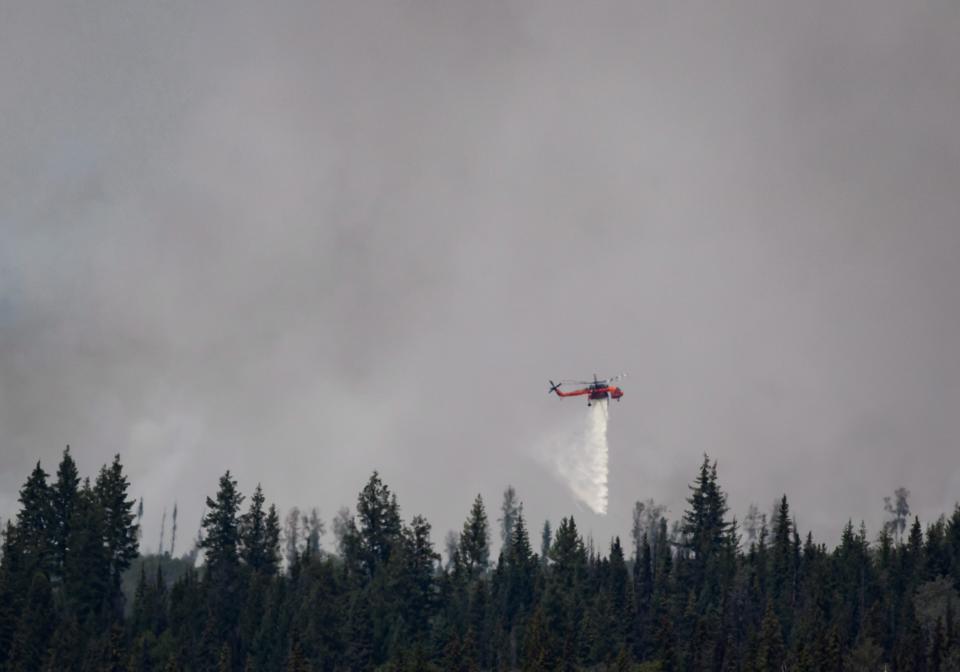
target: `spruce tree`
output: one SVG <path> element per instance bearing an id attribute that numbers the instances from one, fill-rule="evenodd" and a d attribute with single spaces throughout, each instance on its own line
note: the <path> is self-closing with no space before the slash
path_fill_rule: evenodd
<path id="1" fill-rule="evenodd" d="M 469 517 L 465 522 L 459 540 L 459 547 L 460 557 L 468 573 L 472 577 L 486 572 L 489 564 L 489 528 L 482 496 L 478 494 L 473 503 Z"/>
<path id="2" fill-rule="evenodd" d="M 380 478 L 375 470 L 358 497 L 357 510 L 357 524 L 348 536 L 355 538 L 354 553 L 368 577 L 372 577 L 378 568 L 387 562 L 394 547 L 400 541 L 402 528 L 398 505 L 395 496 Z M 350 547 L 352 542 L 346 539 L 345 543 Z M 348 549 L 347 555 L 352 555 Z"/>
<path id="3" fill-rule="evenodd" d="M 207 511 L 202 520 L 203 536 L 199 545 L 205 552 L 206 580 L 210 583 L 233 580 L 239 565 L 239 550 L 241 543 L 240 524 L 238 512 L 244 498 L 237 489 L 237 484 L 228 470 L 219 480 L 219 488 L 215 499 L 207 497 L 206 501 Z"/>
<path id="4" fill-rule="evenodd" d="M 64 584 L 65 602 L 68 609 L 82 623 L 92 616 L 112 615 L 110 563 L 109 549 L 105 542 L 107 534 L 104 512 L 100 499 L 86 478 L 79 491 L 71 517 L 70 532 L 67 544 L 69 550 L 64 568 Z"/>
<path id="5" fill-rule="evenodd" d="M 17 568 L 18 551 L 14 542 L 15 528 L 11 522 L 7 521 L 2 541 L 2 553 L 0 553 L 0 669 L 5 669 L 5 665 L 8 659 L 18 619 L 21 596 L 18 589 L 17 575 Z"/>
<path id="6" fill-rule="evenodd" d="M 240 608 L 242 603 L 239 554 L 240 540 L 240 524 L 238 512 L 244 498 L 237 489 L 237 484 L 228 470 L 219 480 L 219 488 L 215 499 L 208 497 L 206 501 L 207 511 L 202 520 L 203 537 L 198 545 L 205 551 L 205 571 L 204 582 L 213 616 L 205 624 L 204 638 L 207 655 L 215 654 L 217 650 L 210 648 L 221 642 L 233 642 L 240 617 Z"/>
<path id="7" fill-rule="evenodd" d="M 113 617 L 120 619 L 123 614 L 123 594 L 121 588 L 122 576 L 132 561 L 138 554 L 138 526 L 133 523 L 135 516 L 133 509 L 136 500 L 127 499 L 129 483 L 123 472 L 119 457 L 117 454 L 112 463 L 102 468 L 97 478 L 93 489 L 102 512 L 104 537 L 103 541 L 108 560 L 108 599 Z"/>
<path id="8" fill-rule="evenodd" d="M 57 479 L 51 489 L 52 521 L 52 541 L 56 556 L 55 561 L 55 570 L 58 577 L 62 579 L 67 560 L 68 546 L 72 521 L 78 498 L 80 479 L 76 465 L 67 446 L 57 471 Z"/>
<path id="9" fill-rule="evenodd" d="M 264 509 L 265 498 L 258 482 L 251 499 L 249 511 L 239 518 L 239 529 L 238 534 L 240 543 L 239 554 L 241 560 L 255 572 L 264 572 L 270 563 L 270 556 L 271 552 L 268 548 L 266 513 Z"/>
<path id="10" fill-rule="evenodd" d="M 792 604 L 793 548 L 791 541 L 791 523 L 788 504 L 786 495 L 783 495 L 778 505 L 773 524 L 773 546 L 771 550 L 771 569 L 772 595 L 778 614 L 781 618 L 789 614 Z"/>
<path id="11" fill-rule="evenodd" d="M 783 636 L 780 622 L 773 608 L 772 603 L 768 602 L 766 611 L 761 625 L 758 648 L 756 657 L 755 668 L 757 672 L 780 672 L 785 654 Z"/>
<path id="12" fill-rule="evenodd" d="M 574 518 L 572 517 L 562 519 L 555 534 L 555 538 L 550 550 L 550 556 L 553 574 L 562 585 L 568 589 L 572 587 L 579 580 L 586 570 L 587 558 L 582 538 L 578 532 Z"/>
<path id="13" fill-rule="evenodd" d="M 549 520 L 545 520 L 541 533 L 541 563 L 545 566 L 548 564 L 550 547 L 552 542 L 552 532 L 551 525 Z"/>
<path id="14" fill-rule="evenodd" d="M 506 612 L 508 623 L 512 624 L 514 619 L 519 613 L 527 611 L 532 603 L 534 595 L 534 577 L 537 570 L 537 563 L 531 549 L 530 543 L 521 506 L 520 505 L 513 529 L 513 535 L 507 560 L 507 597 Z"/>
<path id="15" fill-rule="evenodd" d="M 37 570 L 49 574 L 55 565 L 56 551 L 54 537 L 55 527 L 51 491 L 47 483 L 47 475 L 38 462 L 21 489 L 19 499 L 21 508 L 17 516 L 15 539 L 15 551 L 18 556 L 16 564 L 20 586 L 24 587 L 30 585 Z"/>
<path id="16" fill-rule="evenodd" d="M 38 569 L 34 572 L 30 586 L 12 643 L 10 655 L 10 669 L 18 671 L 39 670 L 47 653 L 49 640 L 55 629 L 57 623 L 53 597 L 49 581 L 46 574 Z"/>
<path id="17" fill-rule="evenodd" d="M 502 546 L 501 552 L 508 555 L 510 546 L 513 540 L 513 528 L 519 512 L 519 506 L 516 492 L 512 485 L 508 485 L 503 494 L 503 500 L 501 506 L 501 516 L 498 520 L 500 527 Z"/>
<path id="18" fill-rule="evenodd" d="M 704 456 L 700 471 L 694 483 L 690 486 L 691 494 L 687 501 L 689 508 L 684 512 L 681 530 L 685 539 L 685 547 L 691 554 L 691 579 L 695 590 L 699 592 L 706 579 L 706 569 L 711 559 L 720 552 L 723 547 L 727 524 L 724 519 L 727 512 L 726 497 L 720 489 L 717 479 L 717 470 L 716 463 L 711 464 L 707 455 Z"/>
<path id="19" fill-rule="evenodd" d="M 262 571 L 264 575 L 271 576 L 276 575 L 280 566 L 280 545 L 281 529 L 279 515 L 275 505 L 271 504 L 268 511 L 265 523 L 264 546 L 265 553 Z"/>

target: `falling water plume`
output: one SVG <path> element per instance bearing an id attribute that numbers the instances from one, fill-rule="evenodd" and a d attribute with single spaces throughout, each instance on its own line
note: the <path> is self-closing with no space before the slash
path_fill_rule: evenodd
<path id="1" fill-rule="evenodd" d="M 608 406 L 606 401 L 597 401 L 588 408 L 584 426 L 581 433 L 563 442 L 556 454 L 554 464 L 558 473 L 565 481 L 576 498 L 596 513 L 603 515 L 607 513 L 608 497 L 608 446 L 607 442 Z"/>

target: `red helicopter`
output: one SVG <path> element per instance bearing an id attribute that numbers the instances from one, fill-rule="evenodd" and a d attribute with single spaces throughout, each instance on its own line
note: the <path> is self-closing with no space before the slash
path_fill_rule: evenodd
<path id="1" fill-rule="evenodd" d="M 549 393 L 554 392 L 561 397 L 579 396 L 588 395 L 588 406 L 594 401 L 613 399 L 619 401 L 623 395 L 623 391 L 617 386 L 611 385 L 612 382 L 622 379 L 627 374 L 622 374 L 606 379 L 600 379 L 594 374 L 594 381 L 577 381 L 567 380 L 554 383 L 551 379 Z M 565 392 L 558 389 L 564 384 L 587 385 L 581 389 Z"/>

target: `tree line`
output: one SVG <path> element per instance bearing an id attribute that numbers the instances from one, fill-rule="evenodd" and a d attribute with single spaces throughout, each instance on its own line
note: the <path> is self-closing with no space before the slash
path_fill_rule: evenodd
<path id="1" fill-rule="evenodd" d="M 100 470 L 93 482 L 81 478 L 67 448 L 53 479 L 37 464 L 20 491 L 20 510 L 4 529 L 0 570 L 0 671 L 67 670 L 365 671 L 596 670 L 749 672 L 881 670 L 939 672 L 960 670 L 960 629 L 956 616 L 960 578 L 960 506 L 924 527 L 916 516 L 910 523 L 905 489 L 885 503 L 891 519 L 875 538 L 847 521 L 839 544 L 832 550 L 799 531 L 785 494 L 768 520 L 753 508 L 741 525 L 730 515 L 714 464 L 705 456 L 692 482 L 684 513 L 672 524 L 654 502 L 637 503 L 628 546 L 617 537 L 601 550 L 585 539 L 572 516 L 542 527 L 537 553 L 516 491 L 507 488 L 497 521 L 502 545 L 496 558 L 491 555 L 492 526 L 482 496 L 476 495 L 460 532 L 447 537 L 445 562 L 433 545 L 430 524 L 421 515 L 405 520 L 396 496 L 375 471 L 359 493 L 354 511 L 341 510 L 333 522 L 336 550 L 321 549 L 324 527 L 316 512 L 289 514 L 285 525 L 258 485 L 247 500 L 228 470 L 208 502 L 195 548 L 176 559 L 169 550 L 138 557 L 138 508 L 118 457 Z"/>

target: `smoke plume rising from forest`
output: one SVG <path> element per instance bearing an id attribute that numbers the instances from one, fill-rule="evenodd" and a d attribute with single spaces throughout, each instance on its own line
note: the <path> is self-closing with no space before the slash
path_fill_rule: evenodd
<path id="1" fill-rule="evenodd" d="M 554 458 L 556 469 L 578 501 L 586 505 L 595 513 L 603 515 L 607 514 L 608 498 L 608 458 L 607 428 L 609 416 L 607 401 L 597 401 L 588 408 L 582 429 L 579 433 L 560 442 Z"/>

